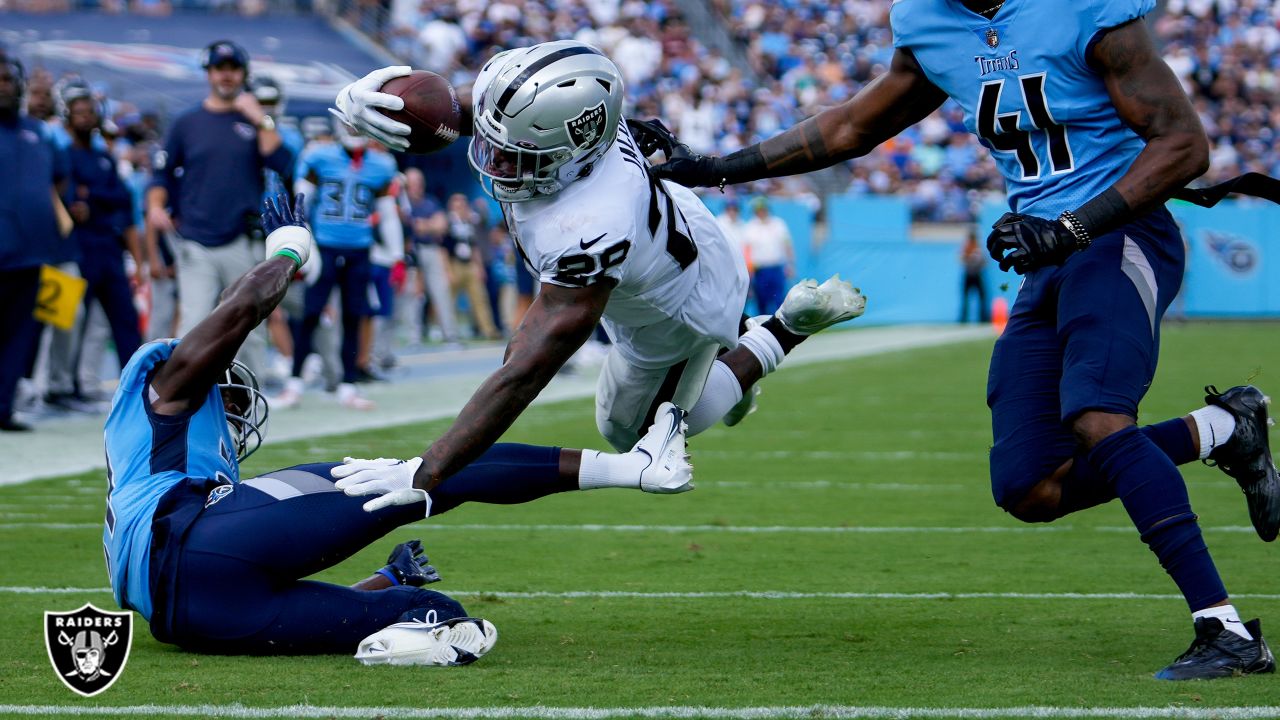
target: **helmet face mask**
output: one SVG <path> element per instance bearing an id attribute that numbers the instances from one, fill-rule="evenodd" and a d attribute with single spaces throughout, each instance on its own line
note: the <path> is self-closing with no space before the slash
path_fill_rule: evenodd
<path id="1" fill-rule="evenodd" d="M 487 194 L 502 202 L 521 202 L 557 193 L 572 182 L 586 176 L 595 163 L 611 146 L 620 126 L 624 88 L 619 70 L 609 59 L 591 46 L 575 41 L 554 41 L 500 54 L 480 73 L 473 108 L 473 134 L 468 151 L 468 161 Z"/>
<path id="2" fill-rule="evenodd" d="M 228 425 L 235 448 L 237 460 L 242 462 L 259 448 L 265 437 L 268 417 L 268 406 L 265 396 L 261 393 L 255 374 L 239 361 L 234 361 L 227 369 L 219 386 Z"/>

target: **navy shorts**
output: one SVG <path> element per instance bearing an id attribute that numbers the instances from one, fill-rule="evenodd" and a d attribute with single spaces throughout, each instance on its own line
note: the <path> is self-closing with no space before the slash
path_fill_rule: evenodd
<path id="1" fill-rule="evenodd" d="M 307 315 L 321 315 L 335 286 L 340 289 L 343 315 L 362 317 L 370 315 L 368 296 L 371 263 L 368 248 L 354 249 L 338 249 L 320 246 L 319 250 L 322 262 L 320 274 L 315 283 L 307 287 L 305 297 L 305 311 Z"/>
<path id="2" fill-rule="evenodd" d="M 395 293 L 391 281 L 391 268 L 371 263 L 369 271 L 370 278 L 369 293 L 369 306 L 371 315 L 377 317 L 391 317 L 394 312 L 394 299 Z"/>
<path id="3" fill-rule="evenodd" d="M 992 413 L 994 443 L 990 460 L 993 494 L 997 504 L 1006 508 L 1016 505 L 1035 484 L 1048 477 L 1077 451 L 1070 423 L 1087 410 L 1137 417 L 1138 405 L 1152 382 L 1157 365 L 1160 321 L 1181 286 L 1186 251 L 1180 231 L 1171 215 L 1163 208 L 1097 238 L 1089 249 L 1073 256 L 1065 264 L 1028 273 L 1014 303 L 1006 329 L 994 347 L 986 396 Z"/>
<path id="4" fill-rule="evenodd" d="M 371 592 L 328 583 L 299 580 L 340 562 L 401 525 L 423 520 L 422 504 L 394 506 L 369 514 L 361 508 L 367 498 L 349 497 L 335 488 L 328 472 L 336 463 L 295 466 L 231 485 L 207 486 L 209 493 L 200 496 L 200 486 L 192 484 L 183 499 L 165 498 L 170 505 L 187 505 L 190 519 L 181 533 L 169 533 L 169 542 L 153 544 L 152 572 L 155 606 L 150 627 L 158 639 L 200 652 L 254 654 L 353 653 L 360 640 L 393 623 L 412 617 L 443 620 L 466 615 L 462 605 L 442 593 L 403 585 Z"/>

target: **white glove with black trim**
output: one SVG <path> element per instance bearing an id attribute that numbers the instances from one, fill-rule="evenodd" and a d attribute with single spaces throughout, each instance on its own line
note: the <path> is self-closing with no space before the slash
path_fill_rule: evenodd
<path id="1" fill-rule="evenodd" d="M 404 505 L 425 501 L 424 517 L 430 517 L 431 499 L 427 492 L 413 487 L 413 478 L 422 461 L 421 457 L 415 457 L 409 460 L 400 460 L 391 458 L 363 459 L 345 457 L 343 464 L 332 469 L 330 474 L 337 479 L 334 486 L 350 496 L 380 495 L 364 504 L 363 509 L 367 512 L 372 512 L 395 505 Z"/>
<path id="2" fill-rule="evenodd" d="M 339 91 L 335 99 L 336 109 L 330 107 L 330 113 L 359 132 L 373 138 L 390 149 L 402 151 L 408 150 L 411 129 L 408 125 L 391 119 L 379 112 L 377 108 L 398 111 L 403 109 L 404 101 L 401 97 L 379 91 L 388 80 L 409 75 L 413 69 L 408 66 L 389 66 L 371 72 L 362 78 L 347 85 Z"/>

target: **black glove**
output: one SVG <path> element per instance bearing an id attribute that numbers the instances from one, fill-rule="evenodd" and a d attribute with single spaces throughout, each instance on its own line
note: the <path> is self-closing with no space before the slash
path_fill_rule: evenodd
<path id="1" fill-rule="evenodd" d="M 292 207 L 290 205 L 290 197 L 284 193 L 279 193 L 275 197 L 264 200 L 261 221 L 263 237 L 269 235 L 275 230 L 286 225 L 307 226 L 303 210 L 305 206 L 303 193 L 299 193 L 294 197 Z"/>
<path id="2" fill-rule="evenodd" d="M 1060 221 L 1012 213 L 1006 213 L 993 225 L 993 229 L 987 240 L 987 250 L 1003 271 L 1012 269 L 1020 275 L 1043 267 L 1061 265 L 1073 254 L 1083 248 L 1077 237 Z"/>
<path id="3" fill-rule="evenodd" d="M 626 123 L 631 134 L 638 144 L 643 156 L 647 158 L 660 150 L 669 158 L 675 147 L 679 142 L 673 133 L 658 119 L 644 121 L 628 119 Z"/>
<path id="4" fill-rule="evenodd" d="M 418 587 L 441 580 L 439 573 L 433 566 L 427 564 L 429 560 L 422 549 L 420 540 L 412 540 L 395 546 L 384 569 L 392 574 L 403 585 Z"/>

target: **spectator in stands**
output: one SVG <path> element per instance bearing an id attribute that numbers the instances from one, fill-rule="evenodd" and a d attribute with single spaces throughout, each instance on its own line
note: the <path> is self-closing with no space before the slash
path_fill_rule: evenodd
<path id="1" fill-rule="evenodd" d="M 968 232 L 960 254 L 963 277 L 959 323 L 967 323 L 969 316 L 969 296 L 976 293 L 978 310 L 977 315 L 979 322 L 986 323 L 990 321 L 990 312 L 984 276 L 984 270 L 987 263 L 987 251 L 979 245 L 976 230 L 971 228 Z"/>
<path id="2" fill-rule="evenodd" d="M 21 113 L 25 79 L 22 65 L 13 57 L 0 60 L 0 157 L 8 158 L 7 167 L 22 167 L 22 173 L 0 172 L 0 431 L 27 431 L 30 426 L 13 419 L 14 397 L 18 381 L 26 371 L 37 334 L 37 328 L 33 316 L 40 280 L 40 267 L 51 258 L 53 247 L 61 240 L 55 206 L 59 184 L 63 184 L 67 173 L 65 155 L 57 147 L 44 124 Z"/>
<path id="3" fill-rule="evenodd" d="M 450 254 L 452 285 L 455 301 L 466 295 L 477 334 L 487 340 L 498 340 L 500 336 L 494 324 L 492 312 L 485 287 L 485 269 L 480 244 L 486 241 L 483 220 L 463 193 L 455 193 L 448 199 L 446 246 Z"/>
<path id="4" fill-rule="evenodd" d="M 793 274 L 794 259 L 791 235 L 784 221 L 770 213 L 768 201 L 762 197 L 756 197 L 751 204 L 754 216 L 744 224 L 742 234 L 746 250 L 754 267 L 752 275 L 752 287 L 757 303 L 757 311 L 761 314 L 772 314 L 780 307 L 787 288 L 787 278 Z"/>
<path id="5" fill-rule="evenodd" d="M 449 255 L 444 245 L 444 240 L 448 230 L 448 220 L 439 203 L 425 192 L 425 178 L 419 169 L 411 168 L 406 171 L 406 188 L 409 204 L 409 210 L 406 222 L 410 228 L 417 263 L 424 290 L 426 306 L 435 316 L 444 341 L 449 344 L 457 344 L 459 340 L 455 305 L 453 299 Z M 424 337 L 427 335 L 424 318 Z"/>
<path id="6" fill-rule="evenodd" d="M 87 284 L 84 302 L 84 317 L 95 302 L 101 307 L 110 326 L 117 357 L 122 369 L 141 344 L 138 315 L 134 304 L 130 278 L 126 274 L 122 254 L 127 249 L 133 260 L 136 276 L 132 279 L 140 285 L 145 281 L 140 272 L 146 267 L 133 219 L 133 203 L 130 191 L 120 176 L 114 159 L 109 152 L 96 146 L 94 140 L 102 121 L 99 104 L 87 85 L 67 85 L 61 95 L 72 140 L 68 153 L 70 169 L 68 183 L 69 211 L 75 223 L 72 234 L 80 250 L 80 271 Z M 91 356 L 86 359 L 92 363 L 98 359 Z M 86 395 L 91 388 L 81 388 Z"/>
<path id="7" fill-rule="evenodd" d="M 247 51 L 229 40 L 213 42 L 203 51 L 202 66 L 206 71 L 210 92 L 200 105 L 183 113 L 172 124 L 165 145 L 166 160 L 147 196 L 147 230 L 174 233 L 179 294 L 180 334 L 184 334 L 211 312 L 221 292 L 262 257 L 261 241 L 251 237 L 260 231 L 259 207 L 264 189 L 264 168 L 287 175 L 294 160 L 270 117 L 252 93 L 245 92 L 249 63 Z M 260 327 L 242 347 L 243 361 L 255 373 L 265 374 L 266 332 Z"/>

